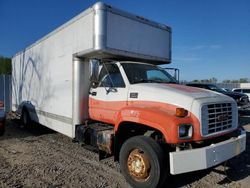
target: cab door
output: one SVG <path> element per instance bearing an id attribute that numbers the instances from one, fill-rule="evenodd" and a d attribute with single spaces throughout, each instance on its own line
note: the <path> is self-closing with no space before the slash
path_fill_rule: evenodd
<path id="1" fill-rule="evenodd" d="M 115 124 L 119 111 L 127 105 L 127 100 L 128 90 L 125 84 L 124 80 L 117 64 L 113 63 L 105 63 L 102 67 L 100 72 L 99 77 L 98 87 L 90 89 L 89 100 L 89 112 L 90 118 L 96 120 L 108 123 Z"/>

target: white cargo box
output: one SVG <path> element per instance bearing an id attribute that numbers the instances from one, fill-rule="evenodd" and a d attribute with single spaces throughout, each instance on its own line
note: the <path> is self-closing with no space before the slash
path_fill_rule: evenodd
<path id="1" fill-rule="evenodd" d="M 97 3 L 49 34 L 26 49 L 27 50 L 42 43 L 46 43 L 51 48 L 52 52 L 55 56 L 59 56 L 67 54 L 70 52 L 75 55 L 88 57 L 113 58 L 126 58 L 126 60 L 130 57 L 158 63 L 170 63 L 171 59 L 171 28 L 165 25 L 154 22 L 144 18 L 123 11 L 101 3 Z"/>
<path id="2" fill-rule="evenodd" d="M 42 123 L 50 128 L 74 138 L 74 126 L 77 119 L 88 116 L 88 97 L 89 79 L 88 64 L 86 63 L 80 72 L 72 61 L 76 56 L 86 60 L 90 57 L 123 60 L 136 60 L 149 61 L 156 64 L 170 63 L 171 59 L 171 28 L 146 19 L 111 7 L 102 3 L 97 3 L 57 29 L 36 42 L 12 58 L 12 110 L 16 110 L 23 103 L 27 101 L 38 122 Z"/>

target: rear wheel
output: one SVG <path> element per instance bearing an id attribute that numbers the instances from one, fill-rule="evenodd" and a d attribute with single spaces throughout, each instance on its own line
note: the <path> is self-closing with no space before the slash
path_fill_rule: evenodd
<path id="1" fill-rule="evenodd" d="M 22 125 L 27 128 L 30 127 L 31 120 L 28 112 L 27 109 L 23 109 L 22 111 L 21 120 Z"/>
<path id="2" fill-rule="evenodd" d="M 164 158 L 164 154 L 162 149 L 159 144 L 149 137 L 143 136 L 136 136 L 127 140 L 123 145 L 120 152 L 120 162 L 121 170 L 126 179 L 133 187 L 140 188 L 151 188 L 160 187 L 164 182 L 166 178 L 167 171 Z"/>

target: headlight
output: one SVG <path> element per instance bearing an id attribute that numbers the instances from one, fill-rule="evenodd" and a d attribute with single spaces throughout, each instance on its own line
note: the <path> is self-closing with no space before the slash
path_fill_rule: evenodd
<path id="1" fill-rule="evenodd" d="M 239 98 L 237 99 L 236 100 L 237 103 L 241 102 L 241 99 Z"/>
<path id="2" fill-rule="evenodd" d="M 193 129 L 192 125 L 188 124 L 182 124 L 184 125 L 179 125 L 178 128 L 178 135 L 179 139 L 187 139 L 192 138 L 193 133 Z"/>

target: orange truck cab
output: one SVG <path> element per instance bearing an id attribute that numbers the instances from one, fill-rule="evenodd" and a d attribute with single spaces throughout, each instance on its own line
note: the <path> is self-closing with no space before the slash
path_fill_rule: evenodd
<path id="1" fill-rule="evenodd" d="M 106 150 L 118 156 L 121 166 L 122 172 L 130 183 L 136 187 L 143 182 L 149 182 L 152 173 L 160 174 L 169 172 L 172 174 L 177 174 L 209 168 L 219 164 L 239 154 L 245 150 L 246 138 L 245 131 L 238 127 L 238 112 L 236 102 L 231 98 L 219 93 L 198 88 L 190 87 L 178 84 L 176 80 L 167 72 L 158 66 L 148 63 L 125 61 L 113 61 L 103 62 L 102 60 L 98 76 L 98 80 L 92 80 L 92 83 L 89 94 L 89 114 L 91 119 L 102 124 L 111 126 L 109 134 L 110 142 L 114 142 L 114 151 L 110 148 Z M 158 186 L 164 178 L 158 180 Z M 156 162 L 158 167 L 152 165 Z M 157 172 L 151 172 L 154 168 Z M 157 175 L 156 179 L 162 177 Z M 162 165 L 166 168 L 161 169 Z"/>

